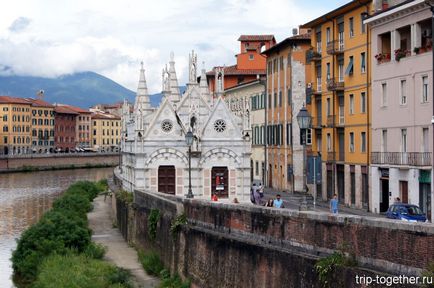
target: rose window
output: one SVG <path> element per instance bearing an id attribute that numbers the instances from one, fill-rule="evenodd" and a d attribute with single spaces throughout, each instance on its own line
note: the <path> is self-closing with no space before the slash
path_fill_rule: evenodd
<path id="1" fill-rule="evenodd" d="M 173 126 L 173 123 L 169 120 L 164 120 L 161 125 L 162 130 L 167 133 L 168 133 L 172 130 Z"/>
<path id="2" fill-rule="evenodd" d="M 223 119 L 219 119 L 214 122 L 214 127 L 215 131 L 219 132 L 223 132 L 226 128 L 226 123 Z"/>

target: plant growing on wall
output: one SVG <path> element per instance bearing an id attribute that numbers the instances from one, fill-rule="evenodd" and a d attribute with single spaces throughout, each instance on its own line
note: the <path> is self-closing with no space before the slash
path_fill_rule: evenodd
<path id="1" fill-rule="evenodd" d="M 174 239 L 181 229 L 182 225 L 188 224 L 187 223 L 187 219 L 185 213 L 183 213 L 174 218 L 171 224 L 170 231 L 171 234 Z"/>
<path id="2" fill-rule="evenodd" d="M 157 209 L 151 209 L 150 213 L 148 217 L 148 234 L 151 240 L 154 241 L 156 237 L 157 225 L 160 218 L 160 211 Z"/>
<path id="3" fill-rule="evenodd" d="M 338 251 L 340 252 L 335 252 L 329 256 L 318 260 L 315 265 L 315 269 L 318 274 L 320 282 L 323 288 L 327 288 L 336 287 L 337 283 L 335 278 L 336 269 L 339 267 L 349 267 L 358 265 L 353 257 L 349 257 L 344 254 L 344 252 Z"/>

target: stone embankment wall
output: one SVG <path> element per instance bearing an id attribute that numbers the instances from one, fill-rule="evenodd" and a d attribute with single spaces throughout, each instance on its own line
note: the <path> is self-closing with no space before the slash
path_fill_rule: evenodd
<path id="1" fill-rule="evenodd" d="M 131 244 L 148 249 L 157 250 L 166 266 L 192 280 L 195 287 L 320 287 L 318 276 L 314 268 L 317 259 L 329 255 L 334 251 L 343 250 L 351 253 L 358 259 L 359 267 L 341 267 L 334 277 L 337 285 L 331 287 L 362 287 L 354 281 L 356 275 L 363 276 L 414 275 L 420 273 L 434 257 L 434 227 L 429 224 L 398 223 L 385 219 L 372 219 L 354 216 L 340 216 L 336 217 L 326 214 L 274 209 L 235 204 L 212 203 L 208 201 L 180 199 L 171 196 L 135 191 L 134 202 L 130 207 L 121 207 L 124 203 L 118 203 L 117 210 L 124 222 L 122 231 Z M 148 217 L 152 209 L 159 209 L 161 217 L 158 222 L 155 240 L 150 239 L 148 232 Z M 188 222 L 177 235 L 173 235 L 169 232 L 175 217 L 184 212 Z"/>
<path id="2" fill-rule="evenodd" d="M 110 154 L 106 153 L 102 154 L 89 154 L 85 153 L 81 154 L 59 154 L 39 155 L 35 155 L 24 157 L 18 157 L 0 158 L 0 172 L 25 171 L 52 169 L 73 168 L 107 166 L 115 166 L 119 164 L 119 154 Z"/>

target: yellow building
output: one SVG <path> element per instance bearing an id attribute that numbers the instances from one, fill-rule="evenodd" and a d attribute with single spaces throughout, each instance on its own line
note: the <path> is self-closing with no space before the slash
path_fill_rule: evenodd
<path id="1" fill-rule="evenodd" d="M 278 43 L 262 53 L 267 56 L 267 79 L 266 83 L 265 118 L 266 125 L 264 135 L 266 146 L 265 164 L 266 172 L 266 186 L 283 191 L 305 191 L 305 183 L 303 159 L 304 152 L 296 117 L 301 108 L 309 102 L 306 96 L 306 88 L 311 76 L 311 65 L 306 65 L 306 52 L 310 47 L 310 34 L 306 34 L 307 30 L 302 30 L 300 35 L 290 37 Z M 307 144 L 310 145 L 310 129 L 303 134 L 309 137 Z"/>
<path id="2" fill-rule="evenodd" d="M 51 104 L 41 99 L 25 98 L 31 104 L 32 132 L 32 147 L 33 153 L 49 153 L 54 152 L 54 106 Z"/>
<path id="3" fill-rule="evenodd" d="M 91 136 L 93 148 L 99 151 L 108 152 L 114 152 L 118 151 L 120 143 L 121 137 L 121 118 L 117 116 L 106 113 L 96 112 L 91 115 L 92 127 L 92 136 Z"/>
<path id="4" fill-rule="evenodd" d="M 31 104 L 24 99 L 6 96 L 0 96 L 0 154 L 6 155 L 25 154 L 30 153 L 31 149 Z"/>
<path id="5" fill-rule="evenodd" d="M 367 208 L 369 203 L 368 184 L 368 177 L 370 125 L 369 107 L 370 103 L 370 77 L 368 61 L 370 57 L 370 42 L 369 31 L 363 23 L 364 18 L 372 13 L 372 0 L 357 0 L 344 5 L 301 26 L 312 30 L 312 38 L 311 42 L 313 47 L 308 56 L 312 66 L 312 110 L 313 122 L 312 145 L 313 151 L 320 152 L 322 159 L 322 196 L 323 200 L 330 199 L 335 192 L 341 203 L 359 208 Z"/>

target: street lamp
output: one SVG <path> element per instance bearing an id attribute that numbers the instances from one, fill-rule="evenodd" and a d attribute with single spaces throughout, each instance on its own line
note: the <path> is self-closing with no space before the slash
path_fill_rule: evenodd
<path id="1" fill-rule="evenodd" d="M 191 130 L 190 130 L 186 133 L 185 138 L 186 144 L 188 145 L 189 149 L 189 154 L 188 152 L 189 158 L 189 186 L 188 193 L 186 197 L 189 198 L 194 198 L 194 196 L 192 192 L 191 179 L 191 147 L 193 143 L 193 134 Z"/>
<path id="2" fill-rule="evenodd" d="M 432 11 L 432 16 L 431 21 L 432 19 L 431 41 L 433 44 L 434 36 L 433 38 L 434 28 L 434 0 L 424 0 L 425 4 L 430 7 L 431 13 Z M 433 85 L 432 83 L 433 89 L 433 100 L 434 98 L 434 49 L 432 49 L 432 69 Z M 433 136 L 433 144 L 434 142 L 434 101 L 432 101 L 433 109 L 433 113 L 431 122 L 432 126 Z M 434 170 L 434 162 L 432 164 L 432 170 Z M 432 161 L 434 161 L 434 156 L 433 158 Z"/>
<path id="3" fill-rule="evenodd" d="M 311 117 L 304 104 L 303 105 L 303 106 L 297 115 L 297 121 L 300 129 L 300 133 L 302 134 L 303 156 L 303 186 L 304 184 L 303 192 L 306 193 L 307 191 L 306 186 L 307 188 L 306 179 L 306 139 L 307 131 L 305 131 L 311 127 Z"/>

